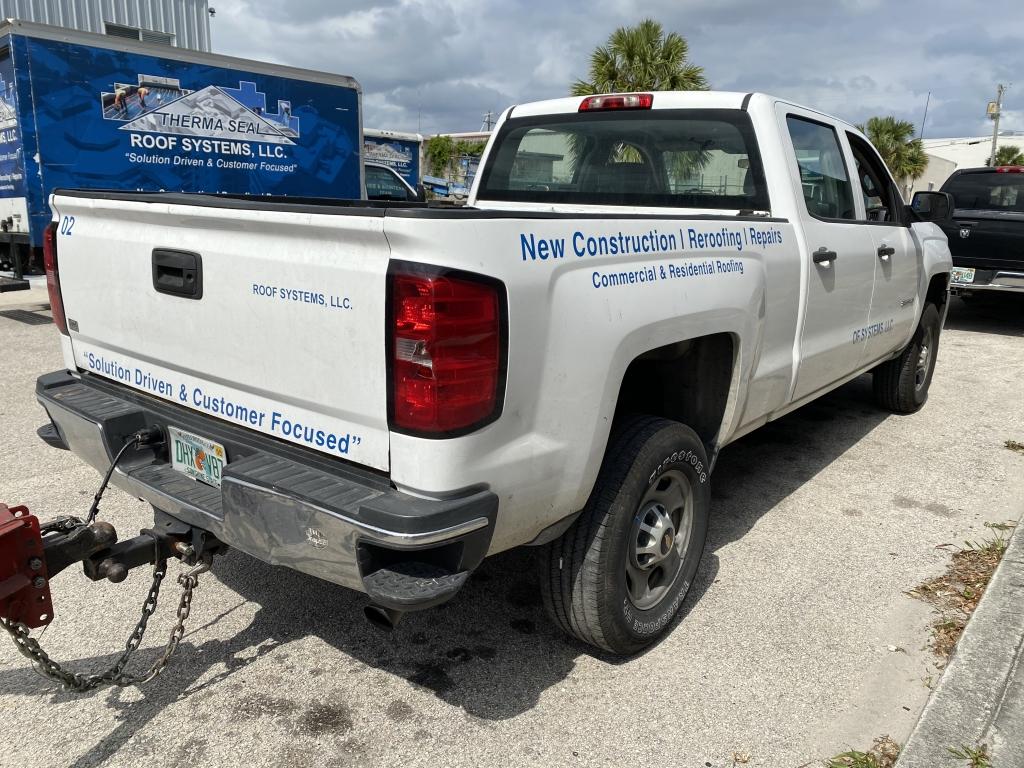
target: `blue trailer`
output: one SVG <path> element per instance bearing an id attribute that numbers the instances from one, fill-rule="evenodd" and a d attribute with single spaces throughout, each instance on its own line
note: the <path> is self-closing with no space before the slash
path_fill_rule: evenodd
<path id="1" fill-rule="evenodd" d="M 389 167 L 396 171 L 411 187 L 416 188 L 421 181 L 421 172 L 420 157 L 423 140 L 423 135 L 365 128 L 363 136 L 364 160 Z"/>
<path id="2" fill-rule="evenodd" d="M 10 20 L 0 25 L 0 244 L 22 244 L 33 250 L 41 247 L 43 231 L 51 216 L 47 200 L 55 188 L 93 188 L 140 191 L 172 191 L 344 198 L 360 198 L 363 187 L 360 86 L 353 78 L 43 25 Z"/>

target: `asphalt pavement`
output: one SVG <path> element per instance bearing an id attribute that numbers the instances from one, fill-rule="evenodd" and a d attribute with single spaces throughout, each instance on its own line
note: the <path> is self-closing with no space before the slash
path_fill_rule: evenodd
<path id="1" fill-rule="evenodd" d="M 645 654 L 624 661 L 604 658 L 561 636 L 543 615 L 530 550 L 508 553 L 486 561 L 459 596 L 441 609 L 408 616 L 392 634 L 382 634 L 362 619 L 363 596 L 232 552 L 201 578 L 184 641 L 165 673 L 142 689 L 102 690 L 83 695 L 60 692 L 0 638 L 0 762 L 6 765 L 67 766 L 170 764 L 269 766 L 470 766 L 661 765 L 706 767 L 815 765 L 846 748 L 867 749 L 877 735 L 905 743 L 942 674 L 926 645 L 933 611 L 905 593 L 945 569 L 951 546 L 988 536 L 984 522 L 1016 521 L 1024 512 L 1024 457 L 1003 447 L 1006 440 L 1024 441 L 1024 317 L 1019 303 L 971 306 L 955 299 L 942 339 L 930 400 L 920 414 L 888 416 L 872 404 L 869 379 L 862 378 L 726 448 L 713 477 L 713 514 L 707 551 L 680 620 L 666 639 Z M 27 505 L 42 518 L 85 512 L 100 477 L 72 455 L 47 447 L 34 434 L 45 417 L 32 396 L 36 376 L 61 367 L 57 335 L 36 303 L 20 313 L 6 296 L 0 310 L 0 502 Z M 121 584 L 93 583 L 71 568 L 52 582 L 56 618 L 40 640 L 54 658 L 77 670 L 94 671 L 114 661 L 135 622 L 151 576 L 140 568 Z M 126 537 L 150 522 L 147 506 L 112 488 L 100 511 Z M 136 663 L 148 666 L 167 640 L 177 597 L 171 577 Z"/>

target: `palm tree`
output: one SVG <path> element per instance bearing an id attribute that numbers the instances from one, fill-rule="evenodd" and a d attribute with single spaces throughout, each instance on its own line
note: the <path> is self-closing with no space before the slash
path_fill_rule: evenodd
<path id="1" fill-rule="evenodd" d="M 1024 154 L 1019 147 L 1012 145 L 1004 145 L 997 148 L 994 166 L 1024 165 Z M 991 157 L 984 164 L 990 165 Z"/>
<path id="2" fill-rule="evenodd" d="M 590 56 L 589 81 L 577 80 L 571 87 L 571 96 L 582 96 L 605 93 L 668 90 L 707 90 L 709 86 L 702 68 L 687 61 L 688 45 L 685 39 L 675 32 L 666 34 L 661 24 L 651 19 L 644 19 L 636 27 L 619 27 L 609 37 L 605 45 L 596 47 Z M 697 152 L 695 156 L 679 154 L 674 162 L 676 176 L 682 178 L 698 170 L 707 160 L 706 153 Z M 580 138 L 571 136 L 570 143 L 573 164 L 582 155 L 583 147 Z M 620 150 L 621 160 L 633 160 L 631 147 Z"/>
<path id="3" fill-rule="evenodd" d="M 578 96 L 614 92 L 627 92 L 653 90 L 705 90 L 709 87 L 702 68 L 687 61 L 688 47 L 686 40 L 675 32 L 665 34 L 661 24 L 651 19 L 644 19 L 636 27 L 620 27 L 611 34 L 605 45 L 596 47 L 590 56 L 589 81 L 577 80 L 571 87 L 571 95 Z"/>
<path id="4" fill-rule="evenodd" d="M 908 183 L 922 176 L 928 164 L 928 159 L 920 139 L 914 138 L 915 128 L 912 122 L 899 120 L 892 116 L 880 117 L 870 117 L 865 125 L 858 125 L 878 151 L 892 174 L 902 187 L 903 194 L 907 195 Z"/>

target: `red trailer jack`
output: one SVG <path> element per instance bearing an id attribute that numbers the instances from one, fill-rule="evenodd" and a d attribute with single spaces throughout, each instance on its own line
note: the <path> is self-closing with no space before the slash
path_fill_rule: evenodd
<path id="1" fill-rule="evenodd" d="M 50 623 L 53 614 L 49 585 L 49 577 L 44 556 L 39 522 L 25 507 L 19 506 L 12 509 L 0 503 L 0 616 L 6 621 L 22 624 L 29 628 L 37 628 Z"/>

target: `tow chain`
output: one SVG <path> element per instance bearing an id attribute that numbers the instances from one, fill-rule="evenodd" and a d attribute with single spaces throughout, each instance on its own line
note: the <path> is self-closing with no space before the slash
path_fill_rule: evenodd
<path id="1" fill-rule="evenodd" d="M 177 618 L 163 653 L 144 673 L 132 673 L 124 670 L 130 659 L 140 646 L 146 631 L 148 620 L 156 610 L 161 584 L 166 574 L 167 560 L 159 557 L 154 564 L 153 579 L 148 595 L 143 604 L 141 617 L 128 639 L 124 650 L 116 662 L 107 671 L 97 674 L 85 674 L 68 671 L 59 663 L 51 659 L 35 638 L 30 637 L 29 629 L 24 623 L 0 619 L 0 623 L 13 639 L 20 653 L 38 665 L 34 668 L 42 676 L 61 684 L 67 691 L 86 692 L 99 687 L 114 686 L 124 687 L 143 684 L 151 680 L 161 673 L 177 649 L 185 631 L 185 622 L 189 616 L 193 591 L 198 584 L 198 575 L 210 569 L 212 555 L 207 555 L 195 566 L 177 577 L 182 590 L 177 610 Z"/>
<path id="2" fill-rule="evenodd" d="M 144 684 L 161 673 L 177 649 L 184 635 L 186 621 L 190 613 L 192 597 L 200 574 L 211 568 L 213 553 L 207 552 L 198 557 L 194 547 L 182 543 L 176 546 L 183 560 L 193 566 L 176 578 L 182 589 L 177 610 L 177 619 L 161 656 L 145 672 L 133 673 L 126 670 L 127 665 L 142 643 L 149 620 L 156 609 L 161 586 L 167 572 L 167 557 L 161 550 L 160 541 L 152 532 L 142 531 L 151 535 L 154 544 L 153 579 L 142 608 L 141 616 L 125 645 L 125 649 L 109 669 L 101 673 L 88 674 L 69 671 L 52 659 L 35 638 L 30 636 L 30 628 L 24 623 L 0 617 L 0 624 L 13 639 L 20 653 L 35 664 L 34 669 L 42 676 L 58 683 L 68 691 L 85 692 L 101 687 L 113 686 L 124 687 Z M 97 516 L 102 497 L 120 461 L 130 448 L 147 444 L 159 438 L 161 432 L 154 427 L 131 435 L 115 456 L 103 478 L 84 523 L 76 517 L 62 517 L 40 525 L 40 534 L 71 531 L 78 527 L 92 524 Z"/>

